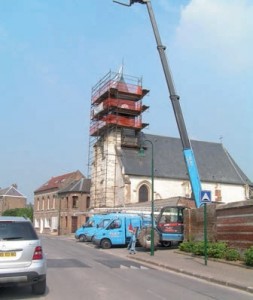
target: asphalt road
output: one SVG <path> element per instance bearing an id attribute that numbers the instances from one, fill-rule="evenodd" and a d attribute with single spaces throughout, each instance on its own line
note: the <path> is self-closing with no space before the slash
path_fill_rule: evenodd
<path id="1" fill-rule="evenodd" d="M 247 300 L 252 299 L 252 294 L 250 294 L 229 288 L 212 284 L 196 279 L 170 272 L 157 269 L 152 266 L 145 265 L 128 259 L 118 255 L 119 251 L 112 249 L 110 251 L 98 249 L 91 244 L 81 243 L 62 237 L 43 237 L 43 242 L 48 261 L 47 290 L 45 296 L 32 296 L 30 287 L 0 288 L 0 300 L 31 299 L 62 300 L 77 300 L 81 299 L 98 300 L 126 300 L 124 299 L 138 300 L 142 299 L 149 300 L 185 299 L 190 300 L 205 300 L 210 299 L 215 300 Z"/>

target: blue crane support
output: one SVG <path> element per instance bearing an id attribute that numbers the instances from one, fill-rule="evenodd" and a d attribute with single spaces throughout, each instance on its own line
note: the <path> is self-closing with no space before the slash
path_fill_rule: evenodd
<path id="1" fill-rule="evenodd" d="M 201 201 L 200 197 L 201 193 L 201 184 L 193 150 L 192 149 L 191 145 L 186 128 L 180 104 L 180 98 L 177 94 L 174 85 L 171 73 L 165 51 L 166 47 L 162 44 L 158 28 L 150 0 L 130 0 L 130 2 L 126 4 L 119 1 L 113 0 L 113 2 L 126 6 L 130 6 L 135 3 L 146 4 L 152 26 L 156 41 L 158 50 L 160 57 L 169 92 L 172 105 L 178 128 L 183 148 L 184 159 L 186 164 L 193 194 L 196 205 L 196 207 L 201 207 Z"/>

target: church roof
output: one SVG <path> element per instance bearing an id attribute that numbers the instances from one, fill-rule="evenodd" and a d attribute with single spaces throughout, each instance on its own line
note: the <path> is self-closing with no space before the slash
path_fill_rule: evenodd
<path id="1" fill-rule="evenodd" d="M 145 176 L 151 176 L 152 145 L 153 143 L 154 168 L 154 176 L 168 179 L 189 180 L 188 177 L 183 155 L 181 140 L 177 138 L 162 136 L 148 134 L 144 134 L 142 140 L 145 147 L 145 154 L 142 158 L 138 153 L 138 149 L 128 148 L 121 148 L 119 152 L 124 170 L 124 173 L 128 175 Z M 239 167 L 221 143 L 216 143 L 192 140 L 191 143 L 195 158 L 198 168 L 200 180 L 206 182 L 213 182 L 239 185 L 246 184 L 252 185 L 252 183 Z"/>

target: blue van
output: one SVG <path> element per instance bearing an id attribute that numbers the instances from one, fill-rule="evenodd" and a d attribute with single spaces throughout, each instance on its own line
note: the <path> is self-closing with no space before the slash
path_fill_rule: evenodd
<path id="1" fill-rule="evenodd" d="M 98 230 L 102 228 L 106 227 L 106 225 L 110 222 L 112 217 L 111 214 L 107 214 L 109 215 L 103 215 L 103 216 L 98 224 L 94 227 L 89 228 L 89 230 L 86 230 L 85 234 L 86 240 L 87 242 L 91 242 L 92 241 L 94 236 L 97 231 Z"/>
<path id="2" fill-rule="evenodd" d="M 75 234 L 75 238 L 81 242 L 91 241 L 92 237 L 93 237 L 95 232 L 100 225 L 101 227 L 105 219 L 107 218 L 108 220 L 108 223 L 110 219 L 108 216 L 108 219 L 107 217 L 107 214 L 94 214 L 93 216 L 89 218 L 89 219 L 86 223 L 76 230 Z"/>
<path id="3" fill-rule="evenodd" d="M 131 238 L 131 234 L 130 227 L 137 229 L 137 233 L 143 226 L 144 220 L 142 216 L 134 214 L 125 214 L 121 213 L 114 216 L 108 224 L 103 228 L 97 230 L 93 238 L 93 243 L 98 246 L 104 249 L 108 249 L 113 246 L 120 245 L 125 245 L 125 246 L 129 243 Z"/>

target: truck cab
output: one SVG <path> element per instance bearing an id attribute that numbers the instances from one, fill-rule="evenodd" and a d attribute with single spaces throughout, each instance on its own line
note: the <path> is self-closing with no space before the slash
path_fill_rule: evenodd
<path id="1" fill-rule="evenodd" d="M 185 208 L 186 207 L 174 207 L 168 206 L 161 209 L 160 213 L 157 218 L 156 223 L 157 223 L 156 228 L 160 236 L 160 243 L 164 246 L 169 246 L 174 242 L 182 242 L 183 240 L 184 227 L 183 224 L 183 212 Z"/>

